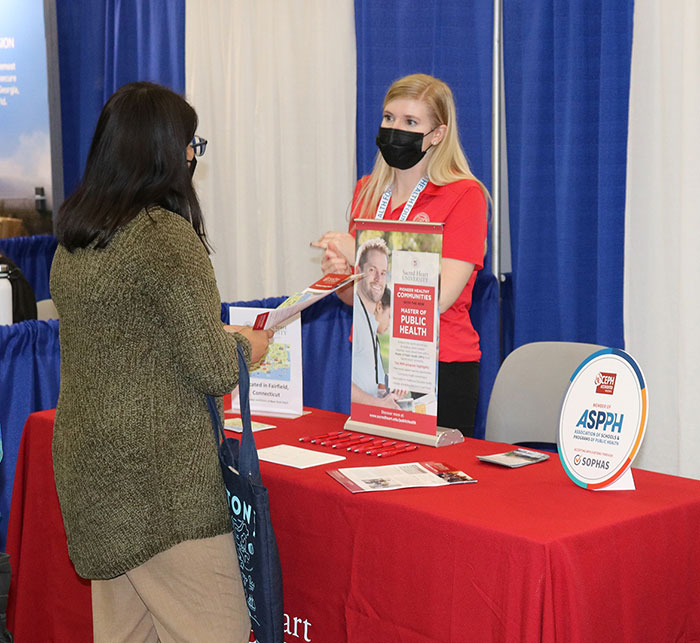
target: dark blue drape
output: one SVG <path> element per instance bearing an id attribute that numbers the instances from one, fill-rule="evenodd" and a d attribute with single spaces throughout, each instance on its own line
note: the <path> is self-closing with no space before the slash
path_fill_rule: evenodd
<path id="1" fill-rule="evenodd" d="M 57 321 L 27 321 L 8 326 L 0 326 L 0 426 L 4 456 L 0 466 L 0 551 L 4 551 L 14 474 L 21 435 L 28 415 L 33 412 L 55 407 L 58 398 L 60 375 L 60 360 Z"/>
<path id="2" fill-rule="evenodd" d="M 623 347 L 623 261 L 627 123 L 633 14 L 633 0 L 610 2 L 602 0 L 507 0 L 504 4 L 504 54 L 512 263 L 513 320 L 507 320 L 513 334 L 506 342 L 514 347 L 536 340 L 581 341 Z"/>
<path id="3" fill-rule="evenodd" d="M 334 295 L 330 295 L 301 312 L 302 332 L 303 393 L 303 402 L 306 406 L 349 414 L 350 410 L 351 355 L 351 345 L 349 339 L 352 320 L 352 309 L 343 303 Z M 276 297 L 259 300 L 222 304 L 222 321 L 228 322 L 228 309 L 230 305 L 250 307 L 276 308 L 286 297 Z"/>
<path id="4" fill-rule="evenodd" d="M 179 93 L 184 93 L 185 85 L 184 68 L 185 0 L 111 0 L 93 1 L 57 0 L 57 12 L 65 194 L 70 194 L 77 186 L 81 178 L 95 126 L 102 106 L 115 90 L 126 83 L 138 80 L 147 80 L 165 85 Z"/>
<path id="5" fill-rule="evenodd" d="M 37 300 L 50 299 L 49 283 L 50 268 L 57 245 L 56 237 L 52 235 L 36 235 L 29 237 L 20 237 L 5 239 L 0 239 L 0 253 L 4 254 L 14 261 L 32 286 Z"/>
<path id="6" fill-rule="evenodd" d="M 357 161 L 359 176 L 370 173 L 377 151 L 375 139 L 380 122 L 383 98 L 390 84 L 399 77 L 416 72 L 428 73 L 445 81 L 451 88 L 455 97 L 460 137 L 474 174 L 490 188 L 491 176 L 491 85 L 493 0 L 387 0 L 380 2 L 369 0 L 355 0 L 357 55 Z M 487 269 L 479 275 L 475 290 L 471 317 L 475 327 L 480 334 L 482 353 L 480 400 L 475 429 L 475 436 L 483 438 L 487 405 L 500 360 L 497 283 Z M 486 256 L 485 266 L 490 266 L 490 255 Z"/>
<path id="7" fill-rule="evenodd" d="M 492 0 L 475 0 L 471 2 L 460 0 L 355 0 L 355 11 L 357 51 L 357 160 L 359 177 L 370 172 L 377 152 L 375 139 L 381 118 L 383 99 L 387 89 L 394 80 L 411 73 L 427 73 L 446 81 L 455 96 L 460 137 L 473 171 L 488 187 L 491 179 L 491 72 L 492 50 Z"/>

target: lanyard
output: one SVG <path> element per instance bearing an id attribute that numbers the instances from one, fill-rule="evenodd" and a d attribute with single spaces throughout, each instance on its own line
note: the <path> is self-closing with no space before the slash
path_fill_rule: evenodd
<path id="1" fill-rule="evenodd" d="M 406 203 L 400 216 L 399 221 L 406 221 L 406 220 L 414 205 L 418 197 L 428 184 L 428 180 L 427 176 L 423 176 L 414 188 L 410 197 Z M 383 219 L 389 201 L 392 193 L 392 189 L 390 186 L 383 194 L 375 215 L 375 219 Z"/>
<path id="2" fill-rule="evenodd" d="M 375 383 L 379 384 L 378 369 L 378 358 L 377 354 L 378 350 L 378 339 L 372 330 L 372 326 L 370 321 L 370 317 L 362 299 L 358 296 L 360 303 L 365 314 L 371 338 L 373 350 L 375 370 Z"/>

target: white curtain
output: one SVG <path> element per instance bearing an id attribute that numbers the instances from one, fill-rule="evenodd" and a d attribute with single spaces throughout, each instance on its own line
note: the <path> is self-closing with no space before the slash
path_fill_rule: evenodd
<path id="1" fill-rule="evenodd" d="M 695 0 L 635 0 L 628 153 L 625 261 L 625 338 L 627 350 L 638 359 L 648 381 L 650 413 L 645 441 L 635 466 L 700 479 L 700 261 L 697 254 L 700 241 L 700 4 Z"/>
<path id="2" fill-rule="evenodd" d="M 321 276 L 319 252 L 308 245 L 326 231 L 347 229 L 346 209 L 351 199 L 355 178 L 356 63 L 353 0 L 188 0 L 186 7 L 186 94 L 200 116 L 199 134 L 211 142 L 196 170 L 195 183 L 202 203 L 207 232 L 215 251 L 212 257 L 223 302 L 292 294 Z"/>

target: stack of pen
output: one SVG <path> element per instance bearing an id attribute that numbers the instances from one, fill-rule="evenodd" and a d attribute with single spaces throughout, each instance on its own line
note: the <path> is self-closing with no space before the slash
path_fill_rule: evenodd
<path id="1" fill-rule="evenodd" d="M 347 431 L 338 431 L 320 435 L 301 437 L 299 441 L 325 447 L 359 453 L 384 458 L 398 454 L 416 450 L 418 446 L 408 442 L 373 436 Z"/>

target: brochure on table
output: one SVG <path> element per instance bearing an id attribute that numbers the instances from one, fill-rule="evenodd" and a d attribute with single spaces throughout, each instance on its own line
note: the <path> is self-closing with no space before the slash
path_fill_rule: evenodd
<path id="1" fill-rule="evenodd" d="M 403 464 L 368 467 L 358 467 L 327 470 L 328 474 L 353 493 L 372 491 L 394 490 L 406 488 L 440 486 L 455 484 L 476 483 L 475 479 L 462 471 L 456 470 L 445 463 L 435 462 L 412 462 Z"/>
<path id="2" fill-rule="evenodd" d="M 523 448 L 519 448 L 505 452 L 477 457 L 480 461 L 496 464 L 510 468 L 517 468 L 541 462 L 549 459 L 549 455 L 544 453 Z"/>
<path id="3" fill-rule="evenodd" d="M 607 348 L 593 353 L 581 363 L 573 374 L 562 407 L 559 430 L 559 445 L 560 460 L 568 476 L 579 486 L 593 490 L 630 490 L 635 488 L 631 468 L 632 463 L 642 443 L 646 427 L 648 411 L 648 394 L 643 374 L 639 366 L 629 354 L 619 349 Z"/>
<path id="4" fill-rule="evenodd" d="M 303 414 L 303 390 L 301 336 L 301 322 L 298 312 L 296 318 L 277 330 L 272 339 L 265 357 L 250 370 L 250 406 L 252 415 L 298 417 Z M 269 312 L 270 309 L 229 306 L 229 325 L 252 326 L 257 316 L 262 313 Z M 237 388 L 231 395 L 231 410 L 239 412 L 239 401 Z"/>
<path id="5" fill-rule="evenodd" d="M 442 429 L 437 426 L 437 370 L 439 325 L 438 294 L 442 240 L 442 224 L 359 219 L 356 223 L 356 273 L 364 273 L 354 284 L 351 415 L 346 424 L 346 429 L 438 446 L 463 442 L 461 433 L 453 429 Z M 372 258 L 360 266 L 361 257 Z"/>
<path id="6" fill-rule="evenodd" d="M 237 417 L 233 418 L 228 418 L 224 420 L 224 426 L 225 430 L 233 431 L 239 433 L 243 433 L 243 425 L 241 417 Z M 254 432 L 276 428 L 275 425 L 262 422 L 252 421 L 251 426 L 252 431 Z"/>
<path id="7" fill-rule="evenodd" d="M 258 450 L 258 456 L 260 460 L 295 468 L 304 469 L 347 459 L 342 455 L 325 453 L 286 444 L 280 444 L 274 446 L 263 448 Z"/>

